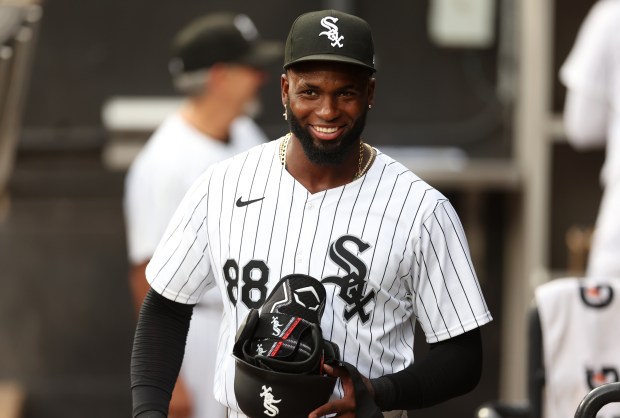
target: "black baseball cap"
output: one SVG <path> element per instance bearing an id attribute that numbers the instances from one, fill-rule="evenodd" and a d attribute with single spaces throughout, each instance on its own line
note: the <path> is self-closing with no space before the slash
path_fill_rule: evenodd
<path id="1" fill-rule="evenodd" d="M 170 70 L 172 74 L 179 74 L 208 68 L 216 63 L 234 63 L 253 67 L 262 68 L 280 59 L 283 54 L 283 44 L 278 41 L 270 41 L 261 39 L 253 22 L 247 15 L 228 12 L 215 12 L 193 20 L 176 35 L 172 43 L 172 57 L 170 63 Z"/>
<path id="2" fill-rule="evenodd" d="M 354 64 L 364 67 L 372 71 L 376 71 L 374 63 L 374 45 L 370 26 L 366 21 L 356 16 L 334 10 L 323 10 L 302 14 L 294 21 L 286 41 L 284 59 L 284 70 L 296 63 L 307 61 L 333 61 Z"/>

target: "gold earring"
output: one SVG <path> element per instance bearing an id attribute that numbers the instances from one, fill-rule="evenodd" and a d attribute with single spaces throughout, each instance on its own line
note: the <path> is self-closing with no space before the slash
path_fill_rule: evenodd
<path id="1" fill-rule="evenodd" d="M 284 118 L 285 122 L 286 121 L 288 120 L 287 115 L 287 109 L 285 106 L 284 110 L 283 114 L 282 114 Z"/>
<path id="2" fill-rule="evenodd" d="M 370 105 L 369 103 L 368 108 L 371 109 L 372 107 L 371 103 Z"/>

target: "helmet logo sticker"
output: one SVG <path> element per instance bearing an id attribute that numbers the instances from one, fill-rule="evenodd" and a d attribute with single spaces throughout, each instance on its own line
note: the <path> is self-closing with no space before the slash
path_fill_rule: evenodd
<path id="1" fill-rule="evenodd" d="M 321 300 L 318 295 L 316 291 L 311 285 L 307 287 L 301 288 L 294 291 L 294 298 L 297 303 L 305 308 L 315 311 L 319 308 L 321 304 Z M 301 299 L 303 293 L 309 296 L 304 299 L 311 299 L 306 301 L 308 303 L 313 303 L 312 307 L 305 303 Z"/>
<path id="2" fill-rule="evenodd" d="M 262 344 L 257 344 L 256 352 L 256 356 L 257 355 L 261 356 L 265 354 L 266 351 L 263 349 Z"/>
<path id="3" fill-rule="evenodd" d="M 264 413 L 271 417 L 275 417 L 279 413 L 279 409 L 273 404 L 281 403 L 281 399 L 276 400 L 272 393 L 272 388 L 264 385 L 262 387 L 263 392 L 260 393 L 260 396 L 264 398 L 263 402 L 263 406 L 265 409 Z"/>
<path id="4" fill-rule="evenodd" d="M 283 325 L 281 323 L 280 325 L 278 318 L 274 316 L 272 319 L 271 323 L 273 326 L 273 335 L 276 336 L 281 335 L 279 334 L 283 331 L 279 328 Z"/>
<path id="5" fill-rule="evenodd" d="M 337 46 L 341 48 L 344 46 L 341 42 L 345 37 L 339 35 L 338 27 L 334 24 L 340 19 L 330 16 L 326 16 L 321 21 L 321 25 L 328 30 L 319 33 L 319 36 L 324 35 L 331 41 L 332 41 L 331 46 L 333 47 Z"/>

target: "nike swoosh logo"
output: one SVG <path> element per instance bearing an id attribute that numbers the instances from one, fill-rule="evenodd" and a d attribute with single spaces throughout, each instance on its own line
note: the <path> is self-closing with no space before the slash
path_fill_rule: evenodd
<path id="1" fill-rule="evenodd" d="M 264 197 L 257 199 L 242 201 L 242 200 L 241 196 L 236 202 L 236 206 L 239 207 L 243 207 L 256 202 L 260 201 L 264 199 Z"/>

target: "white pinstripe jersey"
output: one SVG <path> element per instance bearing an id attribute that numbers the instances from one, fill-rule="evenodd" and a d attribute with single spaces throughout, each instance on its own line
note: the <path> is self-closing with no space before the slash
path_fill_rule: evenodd
<path id="1" fill-rule="evenodd" d="M 311 194 L 283 168 L 278 157 L 279 139 L 259 146 L 213 166 L 196 181 L 177 210 L 147 269 L 147 277 L 152 287 L 167 298 L 184 303 L 196 303 L 205 289 L 217 284 L 225 304 L 219 344 L 215 386 L 216 398 L 234 410 L 238 409 L 233 395 L 234 360 L 231 354 L 236 330 L 251 308 L 258 308 L 281 277 L 293 273 L 304 273 L 321 280 L 327 289 L 327 302 L 321 325 L 325 338 L 338 344 L 344 360 L 356 366 L 361 373 L 372 378 L 398 371 L 413 363 L 414 321 L 419 321 L 429 343 L 444 340 L 492 321 L 470 258 L 467 242 L 459 218 L 447 199 L 401 164 L 379 151 L 374 163 L 364 176 L 343 186 Z"/>

